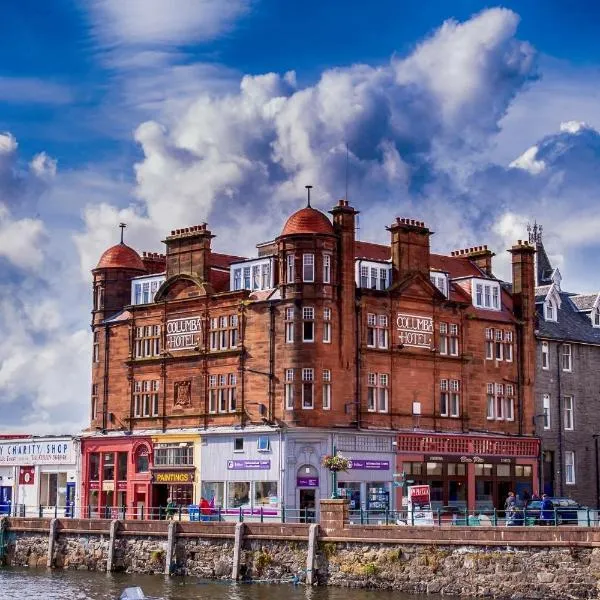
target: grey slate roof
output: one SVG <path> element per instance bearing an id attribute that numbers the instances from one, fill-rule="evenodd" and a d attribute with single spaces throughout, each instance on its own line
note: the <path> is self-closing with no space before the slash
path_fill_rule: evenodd
<path id="1" fill-rule="evenodd" d="M 552 283 L 552 277 L 553 269 L 541 240 L 540 242 L 536 244 L 536 273 L 537 279 L 536 284 L 539 286 Z"/>
<path id="2" fill-rule="evenodd" d="M 571 296 L 571 300 L 575 306 L 577 310 L 582 311 L 589 311 L 592 309 L 598 295 L 599 294 L 582 294 L 580 295 L 575 295 Z"/>
<path id="3" fill-rule="evenodd" d="M 571 299 L 574 297 L 582 297 L 564 292 L 560 292 L 561 302 L 561 306 L 558 310 L 558 317 L 557 322 L 553 322 L 545 321 L 543 315 L 543 300 L 546 294 L 537 296 L 540 288 L 536 288 L 537 332 L 538 337 L 577 342 L 595 344 L 600 344 L 600 328 L 594 328 L 588 315 L 580 311 Z"/>

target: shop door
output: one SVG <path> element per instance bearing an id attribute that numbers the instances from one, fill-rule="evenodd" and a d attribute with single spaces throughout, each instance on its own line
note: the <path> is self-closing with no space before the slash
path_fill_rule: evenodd
<path id="1" fill-rule="evenodd" d="M 543 456 L 543 467 L 542 465 L 543 473 L 543 493 L 544 493 L 550 496 L 554 496 L 554 451 L 544 451 Z"/>
<path id="2" fill-rule="evenodd" d="M 75 491 L 75 482 L 67 482 L 66 486 L 65 507 L 65 517 L 74 517 Z"/>
<path id="3" fill-rule="evenodd" d="M 12 497 L 12 487 L 8 486 L 0 486 L 0 514 L 10 514 L 11 509 Z"/>
<path id="4" fill-rule="evenodd" d="M 136 509 L 136 513 L 135 518 L 139 519 L 143 519 L 148 518 L 147 514 L 146 497 L 145 492 L 136 491 L 135 494 L 134 505 Z"/>
<path id="5" fill-rule="evenodd" d="M 500 509 L 503 510 L 507 498 L 510 491 L 514 491 L 513 486 L 511 482 L 503 481 L 497 481 L 497 494 L 495 502 L 495 506 Z"/>
<path id="6" fill-rule="evenodd" d="M 165 484 L 156 485 L 156 483 L 153 487 L 153 507 L 152 509 L 155 516 L 152 518 L 164 518 L 166 514 L 166 509 L 168 502 L 170 491 L 169 486 Z"/>
<path id="7" fill-rule="evenodd" d="M 316 491 L 313 489 L 299 489 L 300 522 L 315 522 L 316 497 Z"/>

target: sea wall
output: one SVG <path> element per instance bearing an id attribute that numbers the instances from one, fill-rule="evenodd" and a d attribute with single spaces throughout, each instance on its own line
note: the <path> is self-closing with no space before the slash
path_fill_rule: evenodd
<path id="1" fill-rule="evenodd" d="M 213 523 L 149 521 L 127 521 L 11 518 L 3 520 L 5 546 L 3 558 L 6 564 L 32 567 L 184 575 L 220 579 L 241 578 L 264 581 L 290 582 L 351 587 L 387 588 L 408 592 L 478 597 L 555 599 L 600 598 L 600 529 L 583 527 L 414 527 L 349 525 L 334 503 L 331 512 L 323 511 L 320 525 L 267 523 Z"/>

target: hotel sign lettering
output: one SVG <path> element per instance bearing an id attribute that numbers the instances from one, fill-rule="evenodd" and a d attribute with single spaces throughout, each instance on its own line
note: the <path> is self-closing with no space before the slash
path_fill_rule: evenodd
<path id="1" fill-rule="evenodd" d="M 434 330 L 432 317 L 423 316 L 397 313 L 396 325 L 399 335 L 399 342 L 405 346 L 427 348 L 433 347 L 433 336 Z"/>
<path id="2" fill-rule="evenodd" d="M 168 351 L 176 351 L 193 349 L 202 345 L 202 329 L 200 317 L 188 317 L 174 319 L 167 321 L 166 332 L 166 347 Z"/>

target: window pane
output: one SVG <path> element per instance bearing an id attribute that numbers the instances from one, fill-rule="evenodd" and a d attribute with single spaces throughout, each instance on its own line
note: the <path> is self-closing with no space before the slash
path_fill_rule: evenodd
<path id="1" fill-rule="evenodd" d="M 274 505 L 278 503 L 278 495 L 277 491 L 278 483 L 274 481 L 268 482 L 256 481 L 254 484 L 255 488 L 254 501 L 254 505 L 257 506 Z"/>
<path id="2" fill-rule="evenodd" d="M 228 482 L 227 487 L 228 492 L 227 499 L 227 506 L 230 508 L 235 508 L 249 504 L 250 500 L 250 482 Z"/>

